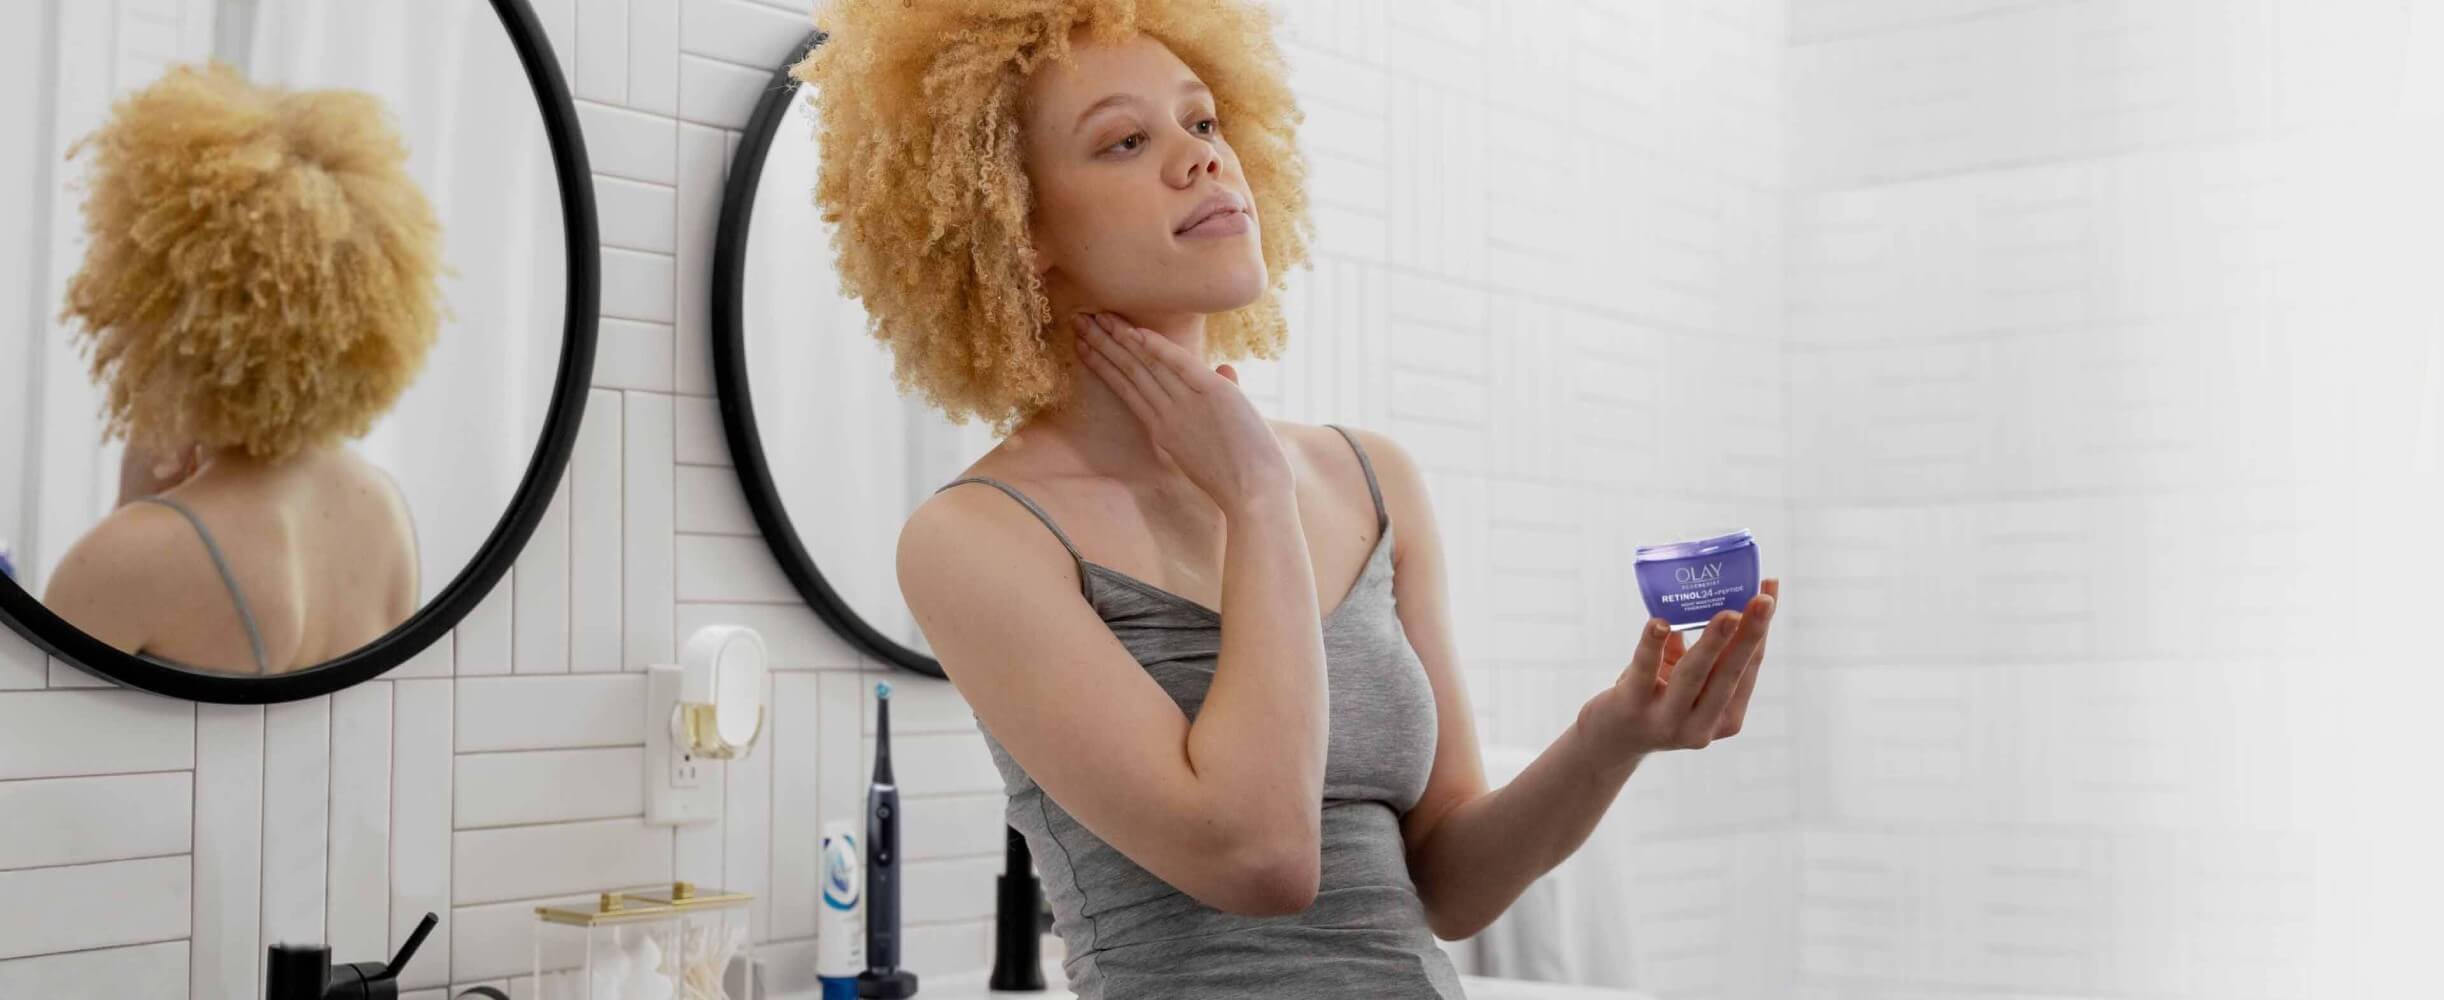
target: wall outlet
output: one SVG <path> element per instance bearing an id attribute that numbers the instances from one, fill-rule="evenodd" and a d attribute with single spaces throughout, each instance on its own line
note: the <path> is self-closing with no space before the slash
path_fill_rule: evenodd
<path id="1" fill-rule="evenodd" d="M 721 761 L 702 758 L 692 753 L 673 736 L 671 721 L 680 698 L 682 669 L 675 666 L 653 666 L 648 669 L 648 686 L 643 723 L 645 728 L 644 779 L 646 790 L 646 822 L 655 825 L 682 825 L 717 821 L 721 808 Z"/>

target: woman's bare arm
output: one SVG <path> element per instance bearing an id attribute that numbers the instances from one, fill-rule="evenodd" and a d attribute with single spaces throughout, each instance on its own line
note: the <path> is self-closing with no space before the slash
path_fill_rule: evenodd
<path id="1" fill-rule="evenodd" d="M 1194 725 L 1084 600 L 1069 554 L 1023 508 L 986 486 L 937 493 L 913 514 L 900 535 L 896 565 L 902 593 L 949 677 L 987 730 L 1055 801 L 1118 851 L 1191 897 L 1227 912 L 1260 915 L 1295 913 L 1311 905 L 1319 874 L 1322 741 L 1320 636 L 1313 630 L 1313 588 L 1285 586 L 1282 576 L 1311 576 L 1293 508 L 1250 507 L 1235 523 L 1226 564 L 1224 662 Z M 1303 605 L 1307 621 L 1256 630 L 1257 621 L 1295 616 Z"/>

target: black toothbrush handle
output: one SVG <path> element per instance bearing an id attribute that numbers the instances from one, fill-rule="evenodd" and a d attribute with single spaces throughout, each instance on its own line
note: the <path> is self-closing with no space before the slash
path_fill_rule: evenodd
<path id="1" fill-rule="evenodd" d="M 867 960 L 870 968 L 881 971 L 896 970 L 899 961 L 897 929 L 899 925 L 898 826 L 900 812 L 896 786 L 876 785 L 870 791 L 868 843 L 872 848 L 867 889 Z"/>

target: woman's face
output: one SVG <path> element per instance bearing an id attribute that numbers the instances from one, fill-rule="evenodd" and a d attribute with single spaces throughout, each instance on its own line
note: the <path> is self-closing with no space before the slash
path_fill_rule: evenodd
<path id="1" fill-rule="evenodd" d="M 1030 230 L 1053 307 L 1112 310 L 1142 324 L 1162 316 L 1227 312 L 1257 301 L 1268 279 L 1250 191 L 1210 93 L 1196 75 L 1161 42 L 1140 34 L 1125 44 L 1077 45 L 1074 62 L 1047 64 L 1028 81 L 1024 94 L 1025 164 L 1033 191 Z M 1217 196 L 1232 198 L 1242 210 L 1182 231 Z"/>

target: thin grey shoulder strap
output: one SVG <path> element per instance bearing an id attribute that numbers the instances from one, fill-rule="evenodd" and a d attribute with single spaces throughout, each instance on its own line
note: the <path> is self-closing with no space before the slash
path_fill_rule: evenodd
<path id="1" fill-rule="evenodd" d="M 1388 527 L 1388 513 L 1370 458 L 1353 433 L 1347 428 L 1335 423 L 1326 423 L 1346 439 L 1358 457 L 1378 519 L 1378 532 Z"/>
<path id="2" fill-rule="evenodd" d="M 981 482 L 994 486 L 1020 502 L 1052 532 L 1070 554 L 1077 565 L 1081 593 L 1091 601 L 1092 594 L 1086 570 L 1087 564 L 1076 547 L 1050 516 L 1039 505 L 1012 486 L 993 478 L 977 476 L 958 479 L 937 489 L 936 494 L 955 485 L 971 482 Z"/>
<path id="3" fill-rule="evenodd" d="M 172 509 L 184 516 L 198 534 L 232 598 L 251 647 L 258 672 L 268 672 L 268 660 L 259 629 L 232 571 L 220 547 L 198 516 L 187 506 L 166 496 L 139 497 L 140 501 L 152 502 Z"/>

